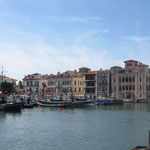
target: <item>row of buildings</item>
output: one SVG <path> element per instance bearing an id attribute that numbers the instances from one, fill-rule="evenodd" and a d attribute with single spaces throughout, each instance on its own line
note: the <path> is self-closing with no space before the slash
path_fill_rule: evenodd
<path id="1" fill-rule="evenodd" d="M 84 95 L 88 97 L 110 97 L 128 99 L 150 99 L 150 70 L 148 66 L 138 61 L 134 60 L 126 60 L 128 61 L 124 61 L 125 65 L 125 67 L 123 68 L 119 66 L 114 66 L 107 70 L 102 70 L 102 69 L 95 71 L 91 71 L 91 69 L 86 67 L 79 68 L 79 71 L 76 70 L 72 71 L 67 71 L 63 73 L 58 72 L 57 75 L 42 75 L 37 73 L 25 76 L 23 80 L 23 83 L 25 90 L 26 93 L 43 95 L 43 94 L 48 95 L 58 95 L 62 94 L 69 95 Z"/>

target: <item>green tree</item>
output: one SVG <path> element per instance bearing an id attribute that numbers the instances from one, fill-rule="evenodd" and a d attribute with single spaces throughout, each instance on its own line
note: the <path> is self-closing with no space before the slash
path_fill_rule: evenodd
<path id="1" fill-rule="evenodd" d="M 14 92 L 13 85 L 12 83 L 9 83 L 5 81 L 6 82 L 1 83 L 1 91 L 5 94 L 9 94 L 13 92 Z"/>

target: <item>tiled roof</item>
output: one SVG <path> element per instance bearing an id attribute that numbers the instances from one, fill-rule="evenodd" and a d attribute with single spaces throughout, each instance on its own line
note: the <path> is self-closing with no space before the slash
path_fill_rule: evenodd
<path id="1" fill-rule="evenodd" d="M 41 74 L 37 73 L 33 73 L 35 74 L 30 74 L 24 77 L 23 80 L 39 80 L 41 78 Z"/>
<path id="2" fill-rule="evenodd" d="M 139 63 L 139 66 L 148 66 L 148 65 L 141 63 Z"/>
<path id="3" fill-rule="evenodd" d="M 139 62 L 135 60 L 125 60 L 127 61 L 123 61 L 126 62 Z"/>
<path id="4" fill-rule="evenodd" d="M 3 78 L 3 80 L 10 81 L 14 81 L 14 82 L 18 80 L 14 79 L 8 77 L 4 75 Z M 2 75 L 0 75 L 0 79 L 2 79 Z"/>
<path id="5" fill-rule="evenodd" d="M 67 70 L 69 71 L 64 72 L 59 75 L 59 77 L 65 78 L 70 77 L 81 77 L 83 75 L 81 73 L 73 71 Z"/>
<path id="6" fill-rule="evenodd" d="M 84 73 L 84 75 L 93 75 L 97 73 L 97 71 L 91 71 L 87 73 Z"/>

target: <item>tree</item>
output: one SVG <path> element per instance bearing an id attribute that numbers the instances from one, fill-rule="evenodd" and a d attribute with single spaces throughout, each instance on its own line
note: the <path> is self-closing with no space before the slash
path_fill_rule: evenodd
<path id="1" fill-rule="evenodd" d="M 14 92 L 13 85 L 12 83 L 9 83 L 5 81 L 6 82 L 2 82 L 1 85 L 1 89 L 2 93 L 6 94 L 10 94 L 10 93 Z"/>

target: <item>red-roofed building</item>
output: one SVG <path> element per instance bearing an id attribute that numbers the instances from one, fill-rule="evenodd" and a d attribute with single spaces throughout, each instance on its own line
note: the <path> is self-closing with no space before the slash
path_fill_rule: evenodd
<path id="1" fill-rule="evenodd" d="M 0 83 L 1 83 L 3 79 L 3 83 L 4 82 L 15 84 L 17 80 L 15 79 L 10 78 L 4 75 L 2 75 L 4 76 L 0 75 Z"/>
<path id="2" fill-rule="evenodd" d="M 42 74 L 36 73 L 32 74 L 30 74 L 24 77 L 23 80 L 23 85 L 25 89 L 24 89 L 26 93 L 31 94 L 39 94 L 40 90 L 40 81 L 42 76 L 40 75 Z"/>
<path id="3" fill-rule="evenodd" d="M 62 95 L 60 94 L 67 95 L 83 95 L 83 74 L 80 72 L 75 71 L 77 70 L 72 71 L 68 70 L 68 71 L 62 73 L 58 72 L 57 75 L 53 75 L 49 76 L 47 83 L 47 91 L 46 91 L 48 95 Z"/>

